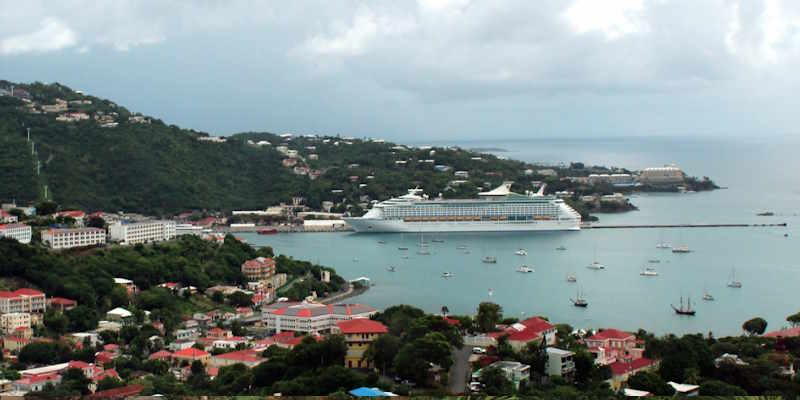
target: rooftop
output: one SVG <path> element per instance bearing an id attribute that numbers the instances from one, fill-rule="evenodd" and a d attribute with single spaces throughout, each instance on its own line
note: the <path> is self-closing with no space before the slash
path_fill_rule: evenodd
<path id="1" fill-rule="evenodd" d="M 346 321 L 337 322 L 337 326 L 341 332 L 345 334 L 368 333 L 388 333 L 388 328 L 380 322 L 362 318 L 357 318 Z"/>

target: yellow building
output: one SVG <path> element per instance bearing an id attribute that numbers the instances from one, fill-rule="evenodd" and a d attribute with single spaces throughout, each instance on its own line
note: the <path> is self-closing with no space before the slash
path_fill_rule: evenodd
<path id="1" fill-rule="evenodd" d="M 372 368 L 374 367 L 370 361 L 365 359 L 364 354 L 372 342 L 376 340 L 379 336 L 388 333 L 387 327 L 378 321 L 362 318 L 338 322 L 333 330 L 335 333 L 339 333 L 343 335 L 347 344 L 347 352 L 345 358 L 345 366 L 348 368 Z"/>

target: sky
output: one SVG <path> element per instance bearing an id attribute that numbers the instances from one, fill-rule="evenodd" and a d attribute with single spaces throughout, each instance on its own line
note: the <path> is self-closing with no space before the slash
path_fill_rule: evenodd
<path id="1" fill-rule="evenodd" d="M 287 1 L 74 1 L 0 0 L 0 78 L 20 82 L 58 82 L 177 125 L 221 135 L 244 131 L 377 137 L 399 141 L 631 136 L 750 136 L 795 135 L 800 124 L 800 99 L 800 1 L 672 0 L 550 0 Z"/>

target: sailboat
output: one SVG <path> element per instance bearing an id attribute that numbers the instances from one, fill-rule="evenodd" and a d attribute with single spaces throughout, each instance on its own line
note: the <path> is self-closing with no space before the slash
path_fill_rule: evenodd
<path id="1" fill-rule="evenodd" d="M 658 272 L 654 269 L 656 268 L 649 267 L 647 267 L 639 273 L 642 276 L 650 277 L 654 276 L 658 276 Z"/>
<path id="2" fill-rule="evenodd" d="M 599 270 L 604 270 L 606 267 L 602 264 L 597 261 L 596 252 L 596 247 L 595 245 L 594 254 L 594 260 L 591 264 L 587 266 L 588 269 Z"/>
<path id="3" fill-rule="evenodd" d="M 484 256 L 482 260 L 483 263 L 492 264 L 496 264 L 497 262 L 497 261 L 496 257 L 492 256 Z"/>
<path id="4" fill-rule="evenodd" d="M 416 254 L 423 255 L 427 255 L 431 254 L 427 247 L 427 243 L 424 240 L 424 234 L 420 232 L 420 240 L 418 244 L 419 249 Z"/>
<path id="5" fill-rule="evenodd" d="M 397 249 L 403 251 L 408 250 L 408 247 L 402 246 L 401 246 Z M 404 234 L 401 234 L 401 238 L 400 242 L 403 243 L 404 243 Z"/>
<path id="6" fill-rule="evenodd" d="M 673 253 L 690 253 L 690 249 L 689 249 L 688 245 L 678 245 L 680 246 L 673 247 L 672 250 Z M 682 234 L 680 234 L 680 237 L 682 237 Z"/>
<path id="7" fill-rule="evenodd" d="M 673 305 L 671 305 L 671 306 L 676 313 L 680 315 L 684 315 L 693 316 L 695 315 L 696 311 L 691 308 L 691 299 L 687 297 L 687 307 L 685 308 L 684 309 L 683 298 L 682 296 L 680 299 L 680 306 L 681 307 L 677 308 Z"/>
<path id="8" fill-rule="evenodd" d="M 659 235 L 659 241 L 656 245 L 656 248 L 661 249 L 670 249 L 672 246 L 670 244 L 663 241 L 663 230 Z"/>
<path id="9" fill-rule="evenodd" d="M 534 269 L 525 265 L 521 265 L 517 270 L 517 272 L 524 273 L 531 273 L 535 271 Z"/>
<path id="10" fill-rule="evenodd" d="M 387 271 L 391 272 L 395 272 L 396 271 L 396 267 L 394 266 L 389 266 L 388 268 L 387 266 Z"/>
<path id="11" fill-rule="evenodd" d="M 575 274 L 569 273 L 571 274 L 568 274 L 566 279 L 568 283 L 573 283 L 577 282 L 577 278 L 576 278 Z"/>
<path id="12" fill-rule="evenodd" d="M 570 299 L 572 302 L 574 306 L 579 307 L 586 308 L 588 305 L 588 301 L 584 298 L 583 298 L 581 290 L 578 290 L 576 294 L 576 298 L 574 299 Z"/>
<path id="13" fill-rule="evenodd" d="M 742 287 L 742 283 L 740 281 L 736 280 L 735 273 L 735 269 L 732 269 L 727 286 L 733 288 L 740 288 Z"/>
<path id="14" fill-rule="evenodd" d="M 562 245 L 558 247 L 557 246 L 556 250 L 561 251 L 565 251 L 568 249 L 564 246 Z"/>
<path id="15" fill-rule="evenodd" d="M 520 248 L 515 253 L 515 255 L 522 256 L 527 256 L 528 254 L 527 250 Z"/>

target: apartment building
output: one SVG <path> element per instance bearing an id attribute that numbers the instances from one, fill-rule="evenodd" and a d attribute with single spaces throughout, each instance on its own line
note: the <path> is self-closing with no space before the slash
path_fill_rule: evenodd
<path id="1" fill-rule="evenodd" d="M 45 294 L 37 290 L 28 288 L 22 288 L 12 292 L 8 291 L 0 291 L 0 314 L 15 313 L 45 312 L 46 308 L 46 298 Z"/>
<path id="2" fill-rule="evenodd" d="M 0 224 L 0 237 L 5 237 L 17 240 L 19 242 L 25 244 L 30 244 L 32 236 L 32 231 L 31 227 L 25 224 L 19 223 L 13 223 L 11 224 Z"/>
<path id="3" fill-rule="evenodd" d="M 14 312 L 0 315 L 0 331 L 7 335 L 11 334 L 19 328 L 31 328 L 31 317 L 30 313 L 24 312 Z"/>
<path id="4" fill-rule="evenodd" d="M 380 322 L 364 318 L 359 318 L 338 322 L 333 328 L 333 333 L 339 333 L 344 336 L 347 346 L 347 352 L 345 356 L 345 366 L 348 368 L 373 368 L 374 364 L 370 360 L 365 357 L 365 353 L 372 343 L 381 335 L 388 333 L 388 328 Z"/>
<path id="5" fill-rule="evenodd" d="M 112 241 L 117 242 L 131 244 L 145 243 L 170 240 L 176 236 L 176 225 L 175 221 L 157 220 L 155 221 L 147 221 L 127 223 L 123 222 L 113 224 L 109 226 L 109 236 Z"/>
<path id="6" fill-rule="evenodd" d="M 41 233 L 43 242 L 53 249 L 64 249 L 91 246 L 106 244 L 106 233 L 104 229 L 96 228 L 76 228 L 74 229 L 50 229 Z"/>
<path id="7" fill-rule="evenodd" d="M 242 274 L 246 277 L 249 282 L 255 282 L 268 279 L 275 275 L 276 269 L 276 262 L 270 258 L 263 257 L 259 257 L 254 259 L 245 261 L 241 267 Z"/>

